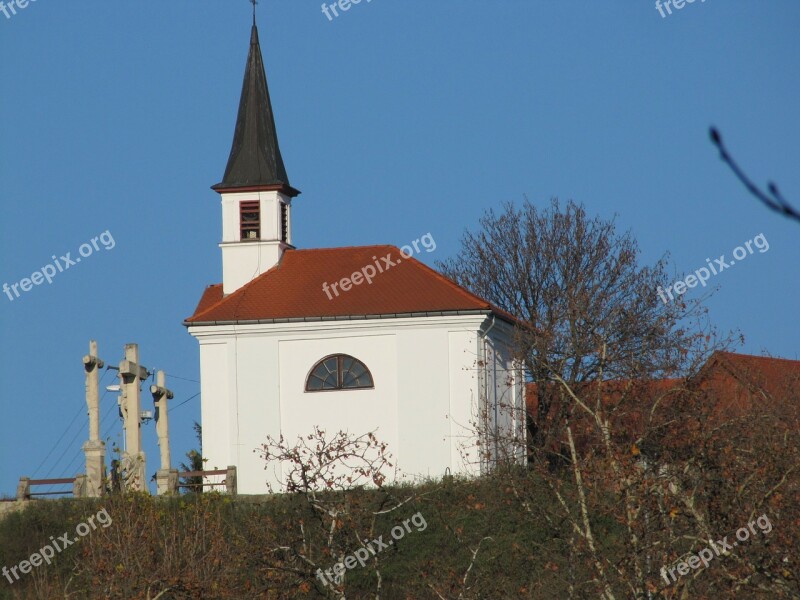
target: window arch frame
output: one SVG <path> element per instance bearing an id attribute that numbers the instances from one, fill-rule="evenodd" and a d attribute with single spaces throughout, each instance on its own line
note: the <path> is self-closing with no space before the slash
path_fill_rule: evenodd
<path id="1" fill-rule="evenodd" d="M 333 392 L 368 390 L 375 389 L 375 380 L 369 367 L 361 360 L 351 355 L 343 353 L 334 353 L 325 356 L 314 363 L 308 372 L 305 380 L 304 389 L 304 393 Z M 334 388 L 309 389 L 309 385 L 312 376 L 319 378 L 319 376 L 313 375 L 316 369 L 332 358 L 337 358 L 337 386 Z M 356 363 L 361 365 L 371 381 L 371 385 L 367 386 L 345 387 L 343 382 L 344 374 L 342 367 L 344 359 L 352 359 Z"/>

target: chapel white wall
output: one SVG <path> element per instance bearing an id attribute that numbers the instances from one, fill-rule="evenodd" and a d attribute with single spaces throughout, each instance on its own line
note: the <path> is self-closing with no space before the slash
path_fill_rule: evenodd
<path id="1" fill-rule="evenodd" d="M 270 435 L 277 438 L 282 430 L 287 440 L 308 434 L 316 424 L 332 434 L 341 429 L 357 434 L 375 430 L 378 438 L 387 443 L 404 475 L 410 478 L 443 476 L 445 471 L 477 475 L 482 471 L 475 447 L 475 427 L 481 395 L 478 362 L 482 341 L 478 331 L 487 319 L 481 316 L 410 319 L 234 326 L 190 326 L 190 332 L 200 340 L 203 431 L 203 447 L 208 469 L 237 464 L 240 493 L 265 493 L 267 478 L 276 484 L 282 474 L 264 471 L 264 462 L 254 451 Z M 303 391 L 308 372 L 321 358 L 334 353 L 351 354 L 369 366 L 376 384 L 376 389 L 309 393 Z M 500 351 L 492 354 L 487 384 L 508 395 L 505 373 L 514 368 L 509 358 Z M 503 334 L 495 328 L 489 338 Z"/>

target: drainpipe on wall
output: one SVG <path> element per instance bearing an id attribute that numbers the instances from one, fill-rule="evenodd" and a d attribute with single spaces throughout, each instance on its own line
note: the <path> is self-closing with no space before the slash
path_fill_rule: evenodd
<path id="1" fill-rule="evenodd" d="M 488 388 L 489 380 L 488 373 L 487 350 L 487 339 L 490 332 L 494 327 L 496 323 L 496 316 L 492 313 L 492 323 L 482 335 L 483 341 L 482 353 L 483 365 L 483 369 L 486 374 L 484 376 L 485 398 L 489 401 L 489 392 Z M 496 398 L 497 391 L 495 378 L 491 378 L 494 390 L 494 399 L 493 403 L 494 417 L 494 443 L 495 449 L 494 462 L 497 463 L 498 450 L 497 429 L 498 415 L 497 396 Z"/>

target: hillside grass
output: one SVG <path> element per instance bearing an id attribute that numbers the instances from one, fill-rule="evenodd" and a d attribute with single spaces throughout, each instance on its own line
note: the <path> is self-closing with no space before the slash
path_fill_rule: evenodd
<path id="1" fill-rule="evenodd" d="M 0 521 L 0 566 L 15 566 L 67 531 L 75 538 L 76 526 L 104 508 L 114 521 L 106 529 L 102 525 L 56 556 L 53 564 L 40 566 L 13 584 L 0 579 L 0 598 L 49 598 L 60 597 L 81 598 L 154 598 L 163 591 L 161 598 L 310 598 L 337 597 L 331 586 L 323 586 L 301 553 L 323 569 L 332 568 L 337 561 L 330 553 L 327 521 L 322 523 L 303 495 L 276 495 L 258 502 L 212 494 L 165 499 L 139 495 L 90 500 L 33 501 L 25 510 Z M 392 540 L 391 529 L 419 512 L 428 526 L 422 532 L 410 523 L 411 531 L 376 555 L 377 562 L 349 569 L 341 588 L 349 598 L 373 597 L 380 584 L 381 598 L 404 598 L 471 597 L 512 598 L 564 598 L 560 577 L 548 576 L 568 567 L 565 525 L 555 524 L 546 528 L 530 527 L 531 515 L 515 497 L 513 489 L 499 477 L 467 481 L 451 479 L 414 486 L 355 491 L 329 496 L 325 500 L 348 507 L 333 545 L 349 554 L 361 547 L 358 538 Z M 372 513 L 408 501 L 396 510 L 373 517 Z"/>

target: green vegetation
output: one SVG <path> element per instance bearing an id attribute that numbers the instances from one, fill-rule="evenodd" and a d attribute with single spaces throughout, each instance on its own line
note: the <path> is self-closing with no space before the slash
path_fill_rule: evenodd
<path id="1" fill-rule="evenodd" d="M 209 494 L 166 499 L 137 495 L 112 497 L 102 501 L 65 500 L 34 502 L 24 511 L 0 521 L 0 565 L 14 566 L 41 548 L 51 537 L 74 531 L 76 526 L 105 506 L 114 521 L 108 529 L 99 528 L 57 556 L 52 565 L 39 567 L 12 585 L 3 580 L 0 595 L 10 598 L 63 598 L 65 589 L 72 598 L 154 598 L 163 591 L 161 598 L 305 598 L 336 597 L 336 592 L 319 581 L 312 566 L 297 560 L 298 551 L 311 558 L 321 569 L 331 569 L 337 561 L 330 554 L 331 543 L 304 495 L 277 495 L 256 501 Z M 557 579 L 548 575 L 568 568 L 564 536 L 553 535 L 553 529 L 525 527 L 525 511 L 502 478 L 467 481 L 450 479 L 425 485 L 336 493 L 349 507 L 348 523 L 341 523 L 335 543 L 352 552 L 362 546 L 353 533 L 362 531 L 364 543 L 381 535 L 384 542 L 391 540 L 391 529 L 420 511 L 428 525 L 422 532 L 414 528 L 374 557 L 378 562 L 348 570 L 343 586 L 349 598 L 373 597 L 380 577 L 381 598 L 435 598 L 434 588 L 447 599 L 465 591 L 468 597 L 517 598 L 562 596 Z M 393 511 L 374 517 L 373 513 L 408 499 L 407 503 Z"/>

